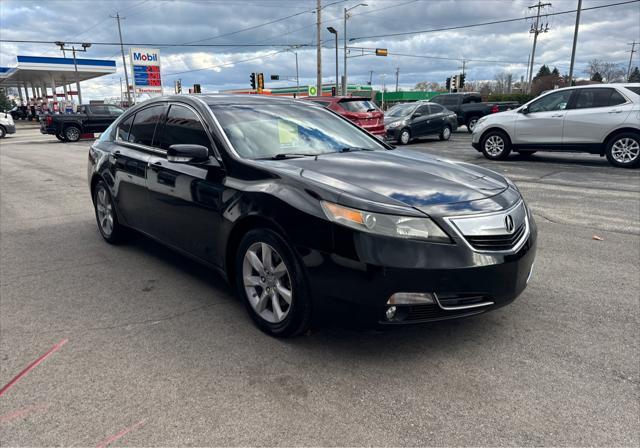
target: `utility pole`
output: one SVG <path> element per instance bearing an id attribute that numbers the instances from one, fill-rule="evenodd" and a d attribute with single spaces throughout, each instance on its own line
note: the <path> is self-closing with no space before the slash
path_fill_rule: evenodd
<path id="1" fill-rule="evenodd" d="M 374 71 L 372 70 L 371 69 L 370 74 L 369 85 L 372 86 L 372 78 Z"/>
<path id="2" fill-rule="evenodd" d="M 462 59 L 462 74 L 465 75 L 466 73 L 466 60 L 464 59 Z"/>
<path id="3" fill-rule="evenodd" d="M 381 74 L 382 84 L 381 104 L 381 109 L 384 110 L 384 100 L 385 86 L 385 82 L 386 74 Z"/>
<path id="4" fill-rule="evenodd" d="M 548 32 L 548 22 L 545 27 L 541 26 L 540 21 L 540 17 L 541 9 L 548 6 L 551 6 L 551 3 L 544 3 L 540 0 L 536 5 L 529 6 L 529 10 L 537 8 L 535 23 L 530 29 L 530 33 L 534 34 L 534 38 L 532 51 L 529 70 L 528 88 L 529 94 L 531 91 L 531 84 L 533 75 L 532 75 L 534 63 L 535 55 L 536 48 L 538 35 L 543 32 Z"/>
<path id="5" fill-rule="evenodd" d="M 346 96 L 348 88 L 347 87 L 347 52 L 347 21 L 349 18 L 349 11 L 350 11 L 360 6 L 369 6 L 365 3 L 361 3 L 349 8 L 344 8 L 343 25 L 343 76 L 342 95 Z M 371 86 L 371 79 L 370 84 Z"/>
<path id="6" fill-rule="evenodd" d="M 631 74 L 631 70 L 633 55 L 635 51 L 636 53 L 635 47 L 637 43 L 636 41 L 631 42 L 633 43 L 626 44 L 628 45 L 632 45 L 632 46 L 629 63 L 628 65 L 627 76 L 627 80 L 628 82 Z"/>
<path id="7" fill-rule="evenodd" d="M 395 91 L 398 92 L 399 88 L 399 67 L 397 67 L 396 70 L 396 80 Z"/>
<path id="8" fill-rule="evenodd" d="M 118 28 L 120 43 L 122 59 L 125 76 L 126 88 L 128 108 L 132 106 L 129 84 L 128 74 L 125 56 L 122 38 L 121 27 L 120 20 L 126 18 L 120 16 L 118 11 L 115 16 L 109 16 L 117 20 Z"/>
<path id="9" fill-rule="evenodd" d="M 317 31 L 317 84 L 317 89 L 316 96 L 322 96 L 322 60 L 321 47 L 322 49 L 321 40 L 321 0 L 317 0 L 316 15 L 317 23 L 316 21 Z"/>
<path id="10" fill-rule="evenodd" d="M 576 17 L 576 21 L 575 25 L 573 43 L 569 75 L 569 86 L 573 85 L 573 77 L 575 57 L 579 26 L 581 10 L 582 0 L 578 0 L 578 3 Z"/>

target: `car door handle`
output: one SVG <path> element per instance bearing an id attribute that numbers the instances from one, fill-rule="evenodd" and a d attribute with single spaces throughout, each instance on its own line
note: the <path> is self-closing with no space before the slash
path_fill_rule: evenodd
<path id="1" fill-rule="evenodd" d="M 620 110 L 610 110 L 612 111 L 607 112 L 611 114 L 612 113 L 622 113 L 622 111 Z"/>
<path id="2" fill-rule="evenodd" d="M 564 117 L 564 114 L 559 114 L 557 115 L 552 115 L 551 117 L 557 118 L 561 118 Z"/>

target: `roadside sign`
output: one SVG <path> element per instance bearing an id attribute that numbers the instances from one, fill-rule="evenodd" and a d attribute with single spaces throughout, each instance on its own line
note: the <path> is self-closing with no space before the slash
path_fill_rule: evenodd
<path id="1" fill-rule="evenodd" d="M 162 83 L 161 78 L 159 49 L 143 48 L 130 48 L 130 60 L 133 73 L 133 87 L 136 94 L 144 93 L 153 94 L 158 94 L 162 95 Z"/>
<path id="2" fill-rule="evenodd" d="M 308 96 L 316 96 L 317 94 L 317 87 L 315 86 L 308 86 Z"/>

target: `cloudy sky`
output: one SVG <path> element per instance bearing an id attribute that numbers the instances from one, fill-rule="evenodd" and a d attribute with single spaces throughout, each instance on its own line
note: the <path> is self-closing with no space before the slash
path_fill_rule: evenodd
<path id="1" fill-rule="evenodd" d="M 0 0 L 0 39 L 63 41 L 116 42 L 118 38 L 116 21 L 109 17 L 117 12 L 127 18 L 122 22 L 124 42 L 154 44 L 161 48 L 162 72 L 165 86 L 172 89 L 174 79 L 180 78 L 185 87 L 200 82 L 205 92 L 248 87 L 250 72 L 264 72 L 268 88 L 295 84 L 289 81 L 269 82 L 269 74 L 295 76 L 295 56 L 282 45 L 316 45 L 315 0 L 204 0 L 182 1 L 155 0 L 105 1 L 83 0 Z M 395 82 L 395 70 L 399 67 L 401 88 L 410 88 L 420 81 L 443 82 L 445 78 L 460 71 L 461 60 L 466 59 L 467 80 L 489 80 L 498 72 L 510 71 L 516 80 L 525 74 L 532 43 L 531 22 L 524 20 L 501 24 L 399 36 L 371 37 L 376 36 L 473 24 L 498 20 L 523 18 L 530 14 L 527 7 L 535 0 L 363 0 L 367 5 L 353 10 L 348 25 L 348 38 L 357 38 L 349 46 L 369 48 L 388 48 L 389 57 L 366 55 L 349 59 L 349 82 L 366 84 L 373 70 L 373 87 L 379 87 L 384 73 L 387 84 Z M 582 12 L 575 73 L 582 77 L 588 61 L 595 58 L 618 63 L 626 70 L 632 41 L 640 41 L 640 2 Z M 543 63 L 556 67 L 565 74 L 569 69 L 575 13 L 546 17 L 549 31 L 539 36 L 534 71 Z M 334 26 L 342 34 L 342 9 L 357 5 L 359 1 L 322 0 L 323 76 L 325 83 L 335 80 L 335 40 L 325 27 Z M 123 74 L 118 46 L 92 45 L 86 57 L 115 59 L 118 66 L 118 74 L 83 83 L 83 93 L 89 100 L 119 95 L 119 81 Z M 60 51 L 52 44 L 18 44 L 2 42 L 0 46 L 0 66 L 13 66 L 17 54 L 60 56 Z M 314 46 L 297 48 L 301 85 L 315 83 L 316 55 Z M 554 13 L 576 9 L 577 0 L 550 0 L 553 5 L 544 11 Z M 625 0 L 583 0 L 583 8 L 620 2 Z M 160 46 L 164 44 L 184 44 L 190 42 L 220 46 Z M 237 47 L 243 44 L 261 44 L 265 47 Z M 639 52 L 634 55 L 634 66 L 640 64 Z M 342 51 L 340 47 L 340 72 L 342 68 Z M 351 49 L 350 56 L 359 54 Z"/>

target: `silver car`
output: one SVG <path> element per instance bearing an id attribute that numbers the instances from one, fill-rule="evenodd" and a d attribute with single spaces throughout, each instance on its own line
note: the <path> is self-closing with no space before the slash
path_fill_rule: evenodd
<path id="1" fill-rule="evenodd" d="M 472 146 L 490 160 L 506 159 L 513 150 L 523 155 L 530 155 L 538 151 L 554 151 L 585 152 L 605 156 L 612 165 L 622 167 L 637 167 L 640 163 L 640 83 L 622 83 L 618 84 L 587 85 L 553 90 L 538 97 L 517 109 L 482 117 L 477 123 L 472 136 Z"/>

